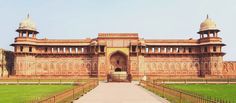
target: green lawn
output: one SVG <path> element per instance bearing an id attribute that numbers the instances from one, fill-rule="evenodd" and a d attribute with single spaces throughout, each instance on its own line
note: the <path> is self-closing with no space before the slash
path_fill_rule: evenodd
<path id="1" fill-rule="evenodd" d="M 205 96 L 209 96 L 218 98 L 225 99 L 229 100 L 233 102 L 236 102 L 236 84 L 172 84 L 168 85 L 169 87 L 179 89 L 190 92 L 192 92 Z"/>
<path id="2" fill-rule="evenodd" d="M 0 103 L 24 103 L 31 100 L 36 98 L 37 97 L 46 97 L 55 94 L 64 90 L 69 89 L 73 87 L 72 85 L 0 85 Z"/>
<path id="3" fill-rule="evenodd" d="M 84 79 L 0 79 L 0 82 L 85 82 L 88 80 Z"/>

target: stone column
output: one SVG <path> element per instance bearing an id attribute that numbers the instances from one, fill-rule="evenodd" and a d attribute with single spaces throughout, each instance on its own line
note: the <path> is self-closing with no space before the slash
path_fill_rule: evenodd
<path id="1" fill-rule="evenodd" d="M 78 53 L 82 53 L 82 48 L 80 47 L 78 47 Z"/>
<path id="2" fill-rule="evenodd" d="M 55 47 L 53 47 L 53 52 L 51 53 L 57 53 L 57 48 Z"/>
<path id="3" fill-rule="evenodd" d="M 173 47 L 172 50 L 173 54 L 174 53 L 178 52 L 176 51 L 176 47 Z"/>
<path id="4" fill-rule="evenodd" d="M 96 48 L 97 50 L 97 46 L 95 45 L 93 49 L 94 53 L 98 52 L 97 51 Z"/>
<path id="5" fill-rule="evenodd" d="M 29 37 L 29 33 L 30 32 L 26 31 L 26 37 Z"/>
<path id="6" fill-rule="evenodd" d="M 166 52 L 169 53 L 170 53 L 170 47 L 166 47 Z"/>
<path id="7" fill-rule="evenodd" d="M 98 47 L 98 51 L 100 54 L 101 51 L 100 44 Z"/>
<path id="8" fill-rule="evenodd" d="M 50 47 L 48 47 L 48 52 L 51 53 L 52 53 L 52 48 Z"/>
<path id="9" fill-rule="evenodd" d="M 164 53 L 165 47 L 161 47 L 160 52 L 163 53 Z"/>
<path id="10" fill-rule="evenodd" d="M 84 53 L 87 53 L 88 52 L 88 48 L 86 47 L 84 47 Z"/>
<path id="11" fill-rule="evenodd" d="M 210 37 L 210 31 L 208 31 L 207 37 Z"/>
<path id="12" fill-rule="evenodd" d="M 20 38 L 21 36 L 22 38 L 23 34 L 20 30 L 19 35 Z"/>
<path id="13" fill-rule="evenodd" d="M 32 32 L 32 38 L 34 38 L 34 32 Z"/>
<path id="14" fill-rule="evenodd" d="M 185 49 L 183 47 L 179 47 L 179 53 L 183 53 L 183 49 Z"/>
<path id="15" fill-rule="evenodd" d="M 65 53 L 69 53 L 69 47 L 65 47 Z"/>
<path id="16" fill-rule="evenodd" d="M 130 52 L 134 52 L 132 50 L 132 45 L 130 45 Z"/>
<path id="17" fill-rule="evenodd" d="M 76 47 L 72 47 L 71 49 L 71 53 L 76 53 Z"/>
<path id="18" fill-rule="evenodd" d="M 139 52 L 139 49 L 137 44 L 135 47 L 135 51 L 138 52 Z"/>
<path id="19" fill-rule="evenodd" d="M 143 46 L 140 46 L 140 49 L 141 53 L 144 53 L 143 48 Z"/>
<path id="20" fill-rule="evenodd" d="M 155 47 L 154 49 L 154 53 L 158 53 L 158 47 Z"/>
<path id="21" fill-rule="evenodd" d="M 185 53 L 189 53 L 189 48 L 191 47 L 186 47 Z"/>
<path id="22" fill-rule="evenodd" d="M 60 49 L 59 53 L 63 53 L 63 47 L 60 47 L 59 51 Z"/>
<path id="23" fill-rule="evenodd" d="M 148 47 L 148 53 L 152 53 L 152 47 Z"/>

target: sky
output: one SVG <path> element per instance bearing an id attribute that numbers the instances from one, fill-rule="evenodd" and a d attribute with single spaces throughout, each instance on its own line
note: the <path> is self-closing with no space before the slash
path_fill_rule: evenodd
<path id="1" fill-rule="evenodd" d="M 61 39 L 73 39 L 96 38 L 98 33 L 105 32 L 118 33 L 123 33 L 127 32 L 138 33 L 141 38 L 150 39 L 186 39 L 193 38 L 198 40 L 199 36 L 197 33 L 199 30 L 200 23 L 205 20 L 207 15 L 216 22 L 217 26 L 221 31 L 219 35 L 223 40 L 226 45 L 223 49 L 226 54 L 223 60 L 236 60 L 236 42 L 235 40 L 236 30 L 235 26 L 236 22 L 236 0 L 0 0 L 0 11 L 1 15 L 0 20 L 0 47 L 11 51 L 14 48 L 9 45 L 14 42 L 14 38 L 18 36 L 18 33 L 14 31 L 18 28 L 20 22 L 29 14 L 31 18 L 35 23 L 39 32 L 36 38 Z"/>

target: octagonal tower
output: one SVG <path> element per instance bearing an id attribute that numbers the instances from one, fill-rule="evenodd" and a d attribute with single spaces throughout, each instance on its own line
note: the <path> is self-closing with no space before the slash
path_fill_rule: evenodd
<path id="1" fill-rule="evenodd" d="M 199 34 L 200 34 L 199 44 L 200 44 L 199 48 L 200 52 L 200 58 L 201 70 L 200 72 L 201 76 L 207 76 L 222 75 L 222 71 L 223 55 L 226 54 L 222 52 L 222 47 L 226 45 L 222 43 L 222 38 L 219 37 L 218 34 L 220 31 L 217 27 L 215 22 L 207 15 L 206 19 L 200 24 L 200 29 L 198 33 Z"/>

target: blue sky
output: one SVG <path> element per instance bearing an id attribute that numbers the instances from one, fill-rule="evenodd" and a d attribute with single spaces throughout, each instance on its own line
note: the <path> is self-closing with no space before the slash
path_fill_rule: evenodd
<path id="1" fill-rule="evenodd" d="M 223 38 L 223 42 L 228 45 L 223 50 L 227 53 L 224 59 L 227 60 L 236 60 L 236 43 L 234 38 L 236 34 L 235 30 L 236 18 L 236 0 L 0 0 L 0 11 L 1 15 L 0 20 L 0 47 L 9 50 L 14 50 L 9 45 L 14 42 L 14 38 L 19 35 L 15 31 L 22 20 L 26 17 L 28 12 L 35 23 L 40 34 L 37 35 L 38 38 L 61 39 L 68 39 L 95 38 L 99 32 L 137 32 L 141 37 L 149 39 L 151 38 L 162 39 L 178 39 L 199 38 L 199 34 L 195 33 L 199 30 L 199 26 L 202 21 L 205 20 L 207 14 L 216 22 L 218 27 L 221 31 L 218 35 Z"/>

